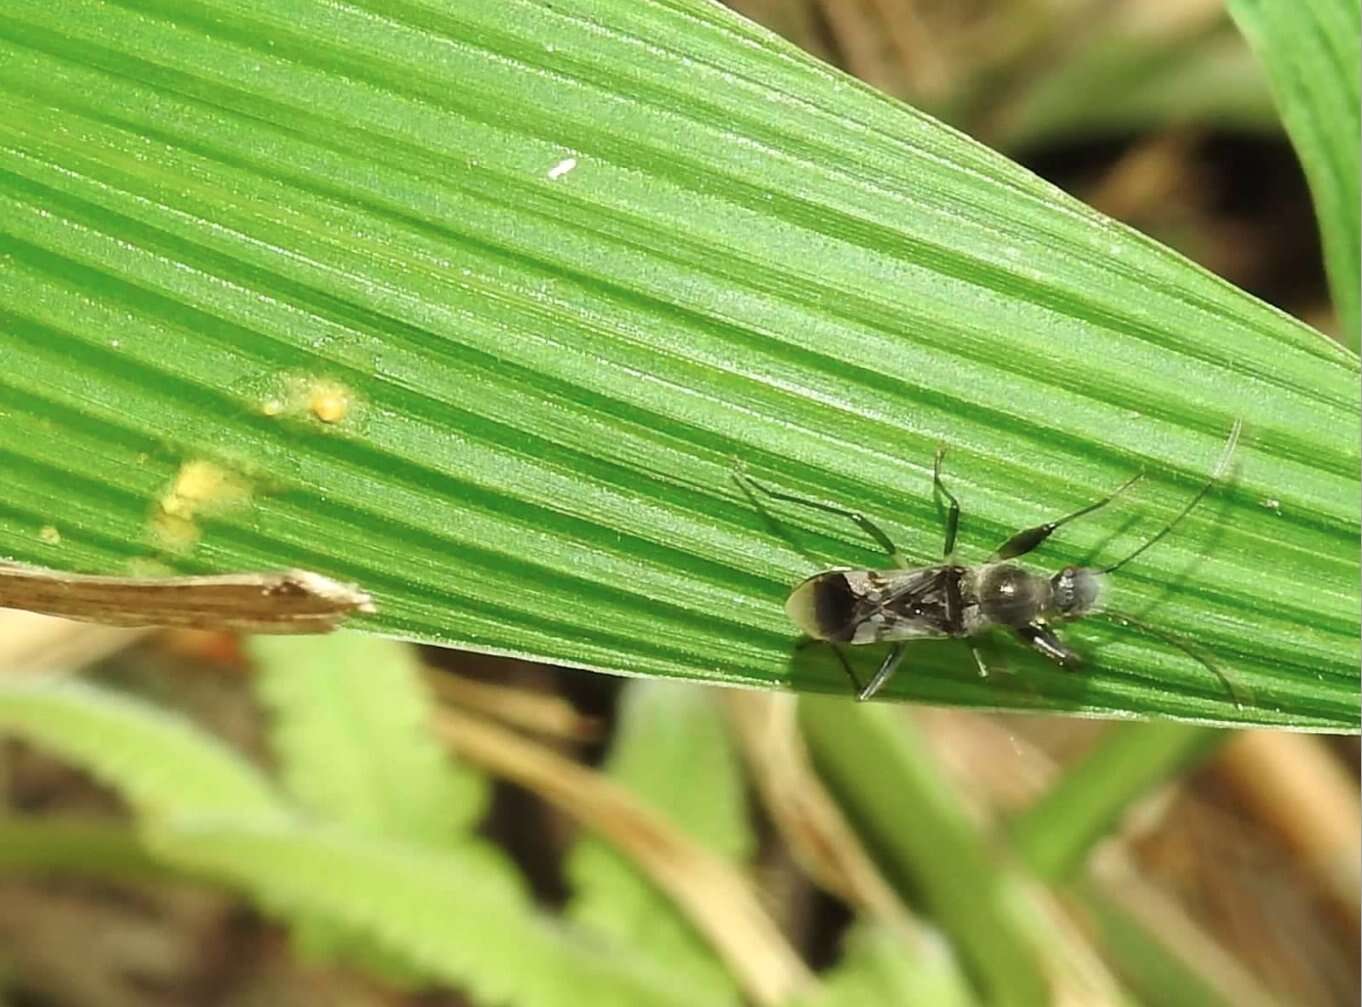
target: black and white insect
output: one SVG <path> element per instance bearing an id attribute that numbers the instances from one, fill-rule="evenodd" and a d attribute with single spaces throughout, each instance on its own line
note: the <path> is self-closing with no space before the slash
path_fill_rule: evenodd
<path id="1" fill-rule="evenodd" d="M 1137 628 L 1180 649 L 1215 674 L 1238 707 L 1236 692 L 1216 665 L 1175 637 L 1102 606 L 1106 578 L 1169 534 L 1225 475 L 1237 444 L 1242 424 L 1236 420 L 1219 460 L 1206 483 L 1171 521 L 1123 559 L 1106 567 L 1066 566 L 1051 575 L 1033 572 L 1010 561 L 1029 553 L 1063 525 L 1104 507 L 1141 478 L 1139 473 L 1101 499 L 1053 521 L 1019 531 L 998 547 L 984 564 L 973 566 L 956 563 L 953 557 L 961 512 L 959 502 L 941 480 L 942 447 L 935 453 L 932 489 L 948 502 L 945 523 L 944 563 L 935 566 L 911 567 L 884 531 L 861 513 L 772 489 L 740 473 L 740 482 L 774 500 L 793 503 L 849 519 L 885 550 L 894 564 L 894 569 L 828 569 L 815 574 L 794 587 L 785 605 L 789 618 L 810 640 L 830 643 L 862 701 L 872 698 L 898 669 L 912 640 L 958 638 L 967 645 L 982 677 L 989 671 L 973 638 L 996 628 L 1007 629 L 1044 656 L 1065 668 L 1080 665 L 1080 658 L 1056 633 L 1055 624 L 1100 614 L 1111 621 Z M 869 682 L 861 684 L 839 646 L 887 643 L 894 644 Z"/>

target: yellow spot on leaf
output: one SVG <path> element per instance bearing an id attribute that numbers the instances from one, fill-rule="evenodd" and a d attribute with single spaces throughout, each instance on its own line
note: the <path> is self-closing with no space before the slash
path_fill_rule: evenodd
<path id="1" fill-rule="evenodd" d="M 318 382 L 311 390 L 309 398 L 309 410 L 319 420 L 328 424 L 340 422 L 348 416 L 351 408 L 351 396 L 348 389 L 336 383 L 330 382 Z"/>
<path id="2" fill-rule="evenodd" d="M 350 416 L 354 407 L 354 394 L 347 386 L 335 380 L 300 376 L 288 376 L 282 380 L 281 387 L 260 403 L 261 414 L 270 417 L 310 417 L 327 425 L 340 423 Z"/>
<path id="3" fill-rule="evenodd" d="M 195 519 L 244 506 L 251 499 L 251 486 L 244 476 L 208 460 L 194 460 L 183 464 L 171 485 L 156 503 L 151 522 L 153 536 L 161 547 L 174 552 L 187 552 L 196 545 L 202 534 Z"/>

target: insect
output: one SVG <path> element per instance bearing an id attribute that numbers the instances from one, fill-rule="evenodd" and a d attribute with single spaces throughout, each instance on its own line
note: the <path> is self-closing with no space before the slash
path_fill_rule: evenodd
<path id="1" fill-rule="evenodd" d="M 1237 707 L 1240 703 L 1234 689 L 1219 668 L 1177 638 L 1101 606 L 1106 578 L 1169 534 L 1225 475 L 1236 447 L 1242 424 L 1236 419 L 1220 458 L 1206 483 L 1168 524 L 1120 561 L 1105 567 L 1066 566 L 1051 575 L 1033 572 L 1010 561 L 1031 552 L 1059 528 L 1110 503 L 1141 478 L 1139 473 L 1103 498 L 1055 520 L 1019 531 L 995 550 L 984 565 L 968 566 L 953 561 L 961 510 L 958 501 L 940 479 L 944 448 L 937 449 L 933 469 L 933 490 L 948 502 L 942 565 L 911 567 L 890 539 L 876 524 L 858 512 L 771 489 L 740 473 L 738 480 L 772 499 L 792 503 L 849 519 L 887 552 L 895 568 L 883 570 L 834 568 L 817 573 L 797 585 L 786 600 L 786 611 L 792 622 L 812 640 L 831 644 L 862 701 L 872 698 L 901 666 L 911 640 L 957 638 L 967 645 L 982 677 L 989 671 L 973 638 L 995 628 L 1006 628 L 1047 658 L 1066 668 L 1081 664 L 1080 657 L 1057 635 L 1055 624 L 1100 614 L 1112 621 L 1136 628 L 1175 646 L 1206 667 L 1220 680 Z M 862 685 L 839 646 L 886 642 L 894 644 L 869 682 Z"/>

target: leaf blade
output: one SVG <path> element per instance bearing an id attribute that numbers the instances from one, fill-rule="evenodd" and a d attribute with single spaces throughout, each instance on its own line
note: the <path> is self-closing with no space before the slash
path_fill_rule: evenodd
<path id="1" fill-rule="evenodd" d="M 341 634 L 321 640 L 254 639 L 250 651 L 261 666 L 255 689 L 274 717 L 270 733 L 284 783 L 297 801 L 320 818 L 366 831 L 436 848 L 466 839 L 485 811 L 488 798 L 486 782 L 474 772 L 451 761 L 436 742 L 431 723 L 433 712 L 416 660 L 407 647 L 389 640 L 353 634 Z"/>
<path id="2" fill-rule="evenodd" d="M 141 813 L 155 818 L 190 813 L 286 814 L 286 809 L 267 780 L 235 752 L 185 719 L 142 702 L 76 681 L 42 676 L 26 680 L 16 677 L 0 686 L 0 730 L 50 750 L 100 778 L 121 792 Z"/>
<path id="3" fill-rule="evenodd" d="M 834 661 L 794 661 L 780 596 L 813 567 L 773 535 L 728 479 L 733 456 L 783 487 L 863 508 L 926 562 L 941 548 L 925 470 L 937 441 L 952 444 L 950 479 L 967 506 L 962 545 L 978 556 L 1017 527 L 1095 498 L 1144 465 L 1144 528 L 1172 513 L 1209 465 L 1232 416 L 1247 422 L 1238 482 L 1124 578 L 1125 608 L 1161 605 L 1159 621 L 1213 649 L 1259 700 L 1241 712 L 1191 663 L 1130 635 L 1075 627 L 1074 636 L 1101 647 L 1102 666 L 1079 680 L 1008 652 L 1027 680 L 978 683 L 954 650 L 927 648 L 892 694 L 941 702 L 1356 730 L 1357 358 L 940 125 L 846 80 L 726 13 L 699 3 L 473 7 L 414 2 L 385 8 L 226 1 L 130 11 L 81 2 L 63 13 L 20 2 L 0 15 L 0 87 L 20 111 L 0 125 L 0 342 L 5 358 L 0 456 L 16 485 L 0 512 L 0 549 L 45 565 L 106 569 L 158 551 L 146 517 L 184 462 L 205 456 L 239 468 L 257 489 L 248 508 L 203 518 L 198 550 L 172 562 L 195 570 L 299 566 L 351 579 L 376 596 L 380 614 L 356 625 L 417 639 L 614 671 L 825 690 L 844 689 Z M 298 380 L 336 380 L 352 393 L 354 412 L 338 425 L 266 408 Z M 844 528 L 796 519 L 827 564 L 877 562 Z M 1134 545 L 1120 515 L 1096 516 L 1050 555 L 1069 560 L 1111 535 L 1113 552 Z M 63 531 L 60 550 L 33 537 L 47 523 Z M 578 166 L 554 181 L 546 175 L 570 153 Z"/>
<path id="4" fill-rule="evenodd" d="M 1310 0 L 1294 4 L 1263 3 L 1258 0 L 1230 0 L 1228 10 L 1266 68 L 1281 117 L 1301 160 L 1315 204 L 1329 280 L 1343 341 L 1356 350 L 1362 331 L 1362 309 L 1357 279 L 1362 269 L 1362 234 L 1359 230 L 1359 175 L 1362 171 L 1357 144 L 1350 139 L 1362 129 L 1362 79 L 1359 72 L 1362 48 L 1358 25 L 1362 10 L 1356 0 Z"/>
<path id="5" fill-rule="evenodd" d="M 601 1003 L 669 1006 L 687 1001 L 667 988 L 665 979 L 625 955 L 607 955 L 550 918 L 536 913 L 517 882 L 501 864 L 468 847 L 438 851 L 335 829 L 282 821 L 187 819 L 160 826 L 152 836 L 155 852 L 177 866 L 247 888 L 269 907 L 326 919 L 355 932 L 362 932 L 430 975 L 491 1001 L 550 1007 L 571 1002 L 580 989 L 590 989 Z M 347 884 L 330 883 L 343 876 Z"/>

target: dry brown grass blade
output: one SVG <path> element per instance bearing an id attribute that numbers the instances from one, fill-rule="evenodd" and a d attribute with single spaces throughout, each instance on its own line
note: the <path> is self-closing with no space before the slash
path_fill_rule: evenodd
<path id="1" fill-rule="evenodd" d="M 1181 960 L 1217 990 L 1227 1002 L 1240 1007 L 1276 1007 L 1277 1001 L 1264 991 L 1258 980 L 1187 914 L 1175 900 L 1143 879 L 1120 842 L 1108 841 L 1095 848 L 1089 861 L 1089 875 L 1100 887 L 1103 893 L 1159 940 L 1168 953 Z"/>
<path id="2" fill-rule="evenodd" d="M 1362 882 L 1362 808 L 1356 782 L 1318 737 L 1270 731 L 1243 731 L 1219 753 L 1213 767 L 1287 847 L 1299 855 L 1337 911 L 1356 934 L 1359 927 L 1359 888 Z"/>
<path id="3" fill-rule="evenodd" d="M 479 681 L 456 674 L 428 670 L 426 677 L 429 686 L 439 700 L 488 717 L 533 734 L 574 743 L 597 741 L 602 737 L 603 726 L 598 719 L 581 714 L 565 699 L 559 696 L 529 691 L 522 688 Z"/>
<path id="4" fill-rule="evenodd" d="M 945 99 L 958 84 L 947 57 L 943 54 L 938 25 L 927 21 L 919 4 L 913 0 L 870 0 L 877 26 L 892 45 L 891 55 L 906 79 L 908 90 L 905 96 L 917 103 L 932 103 Z"/>
<path id="5" fill-rule="evenodd" d="M 661 815 L 601 774 L 569 760 L 503 727 L 447 707 L 437 715 L 438 733 L 456 754 L 486 770 L 527 788 L 605 839 L 630 859 L 662 891 L 668 895 L 725 962 L 747 996 L 760 1005 L 779 1005 L 813 986 L 813 976 L 761 906 L 747 879 L 731 866 L 696 844 Z"/>
<path id="6" fill-rule="evenodd" d="M 139 627 L 156 626 L 207 629 L 224 629 L 273 634 L 300 634 L 329 632 L 353 612 L 373 612 L 370 596 L 355 587 L 309 571 L 290 570 L 207 576 L 129 577 L 77 574 L 22 564 L 0 563 L 0 608 L 10 608 L 115 626 Z"/>
<path id="7" fill-rule="evenodd" d="M 798 730 L 796 698 L 788 695 L 731 689 L 724 695 L 743 752 L 764 803 L 799 864 L 813 881 L 869 916 L 912 935 L 919 926 L 880 873 L 840 809 L 813 770 L 806 747 Z"/>
<path id="8" fill-rule="evenodd" d="M 841 64 L 855 76 L 890 94 L 903 94 L 907 90 L 904 72 L 871 7 L 872 0 L 818 0 L 819 9 Z"/>

